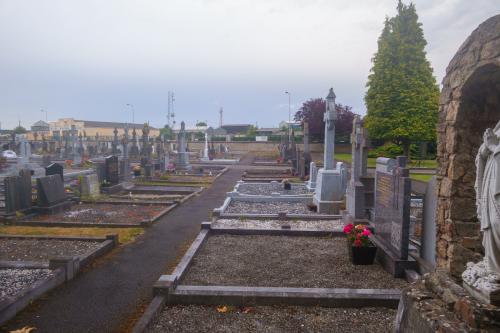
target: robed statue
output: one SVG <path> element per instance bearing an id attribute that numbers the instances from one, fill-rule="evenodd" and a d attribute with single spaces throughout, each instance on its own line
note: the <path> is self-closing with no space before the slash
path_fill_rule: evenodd
<path id="1" fill-rule="evenodd" d="M 480 147 L 476 159 L 476 181 L 475 185 L 476 193 L 477 214 L 480 222 L 480 227 L 483 234 L 483 244 L 485 252 L 485 262 L 491 272 L 500 273 L 500 142 L 499 138 L 500 134 L 500 120 L 494 129 L 488 128 L 483 135 L 483 143 Z"/>

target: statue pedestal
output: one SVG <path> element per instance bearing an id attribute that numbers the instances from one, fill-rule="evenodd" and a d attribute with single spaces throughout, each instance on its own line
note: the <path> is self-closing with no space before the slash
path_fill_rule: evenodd
<path id="1" fill-rule="evenodd" d="M 484 260 L 477 263 L 468 262 L 466 270 L 462 273 L 463 287 L 475 298 L 484 303 L 500 306 L 500 274 L 492 272 L 488 269 L 488 265 Z"/>
<path id="2" fill-rule="evenodd" d="M 188 171 L 192 169 L 192 167 L 189 162 L 189 153 L 187 152 L 178 152 L 177 157 L 176 169 L 179 170 L 186 170 Z"/>
<path id="3" fill-rule="evenodd" d="M 323 168 L 319 169 L 317 177 L 316 188 L 313 198 L 313 202 L 317 207 L 317 211 L 322 214 L 339 214 L 345 193 L 346 187 L 345 170 L 340 162 L 335 170 L 326 170 Z"/>

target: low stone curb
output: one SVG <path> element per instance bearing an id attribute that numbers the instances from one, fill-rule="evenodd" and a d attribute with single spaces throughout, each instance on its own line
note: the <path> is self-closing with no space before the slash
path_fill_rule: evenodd
<path id="1" fill-rule="evenodd" d="M 53 276 L 46 279 L 37 281 L 29 287 L 22 290 L 15 296 L 11 297 L 7 297 L 0 302 L 0 325 L 2 325 L 15 316 L 20 311 L 30 304 L 34 300 L 40 297 L 45 293 L 62 284 L 66 281 L 66 269 L 63 267 L 59 267 L 52 271 Z"/>
<path id="2" fill-rule="evenodd" d="M 88 204 L 106 204 L 127 205 L 171 205 L 176 203 L 180 201 L 177 200 L 165 201 L 138 201 L 116 200 L 117 201 L 109 200 L 100 200 L 96 201 L 90 200 L 80 200 L 80 202 Z"/>
<path id="3" fill-rule="evenodd" d="M 179 285 L 174 288 L 173 292 L 168 294 L 167 301 L 168 304 L 185 304 L 218 305 L 222 304 L 235 306 L 278 305 L 296 305 L 334 307 L 384 307 L 397 308 L 401 295 L 401 291 L 394 289 L 355 289 L 333 288 L 301 288 L 279 287 L 258 287 L 236 286 L 199 286 Z"/>
<path id="4" fill-rule="evenodd" d="M 340 230 L 320 230 L 288 229 L 284 228 L 280 229 L 247 229 L 241 228 L 219 227 L 210 227 L 210 233 L 216 235 L 224 234 L 233 235 L 260 235 L 283 236 L 303 236 L 320 237 L 337 236 L 341 236 L 345 234 Z"/>
<path id="5" fill-rule="evenodd" d="M 51 269 L 54 276 L 44 280 L 35 282 L 33 285 L 27 288 L 14 297 L 8 297 L 0 302 L 0 326 L 12 318 L 20 311 L 34 300 L 50 290 L 58 286 L 66 281 L 72 280 L 84 266 L 88 265 L 92 260 L 109 252 L 118 245 L 118 234 L 111 234 L 104 237 L 72 237 L 50 236 L 45 235 L 41 236 L 28 236 L 0 235 L 1 238 L 28 238 L 91 241 L 101 240 L 102 242 L 98 247 L 78 257 L 64 257 L 49 259 L 49 261 L 0 261 L 0 268 L 29 269 Z"/>
<path id="6" fill-rule="evenodd" d="M 179 204 L 177 204 L 177 203 L 170 206 L 163 210 L 152 218 L 148 220 L 140 222 L 143 224 L 144 222 L 148 223 L 147 226 L 151 225 L 153 223 L 172 210 L 178 206 Z"/>
<path id="7" fill-rule="evenodd" d="M 132 333 L 142 333 L 146 331 L 155 320 L 159 314 L 163 309 L 166 302 L 166 297 L 162 295 L 156 295 L 146 309 L 142 316 L 132 329 Z"/>
<path id="8" fill-rule="evenodd" d="M 225 213 L 220 213 L 214 210 L 212 216 L 217 217 L 223 219 L 247 219 L 266 220 L 270 219 L 287 220 L 287 219 L 294 220 L 340 220 L 342 216 L 341 215 L 311 214 L 289 214 L 285 212 L 281 213 L 271 214 L 247 214 Z"/>

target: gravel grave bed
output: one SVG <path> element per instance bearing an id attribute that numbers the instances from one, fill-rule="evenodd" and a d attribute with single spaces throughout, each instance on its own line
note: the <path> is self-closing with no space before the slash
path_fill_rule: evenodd
<path id="1" fill-rule="evenodd" d="M 200 332 L 217 332 L 222 333 L 237 332 L 251 333 L 255 332 L 278 333 L 301 333 L 322 332 L 345 333 L 365 333 L 392 332 L 396 309 L 380 308 L 332 308 L 296 306 L 275 306 L 237 307 L 227 307 L 227 312 L 220 313 L 215 306 L 187 305 L 189 306 L 166 306 L 148 332 L 152 333 L 175 332 L 191 333 Z"/>
<path id="2" fill-rule="evenodd" d="M 147 194 L 124 194 L 122 195 L 111 195 L 104 200 L 109 201 L 128 201 L 132 202 L 137 201 L 162 201 L 167 202 L 175 200 L 179 200 L 184 197 L 181 195 L 169 195 Z"/>
<path id="3" fill-rule="evenodd" d="M 36 215 L 23 221 L 54 222 L 82 222 L 105 223 L 135 224 L 152 218 L 168 207 L 160 205 L 141 205 L 99 204 L 80 204 L 72 206 L 70 210 L 50 215 Z"/>
<path id="4" fill-rule="evenodd" d="M 46 279 L 53 276 L 52 270 L 47 269 L 0 269 L 0 301 L 7 297 L 11 297 L 14 296 L 22 290 L 30 286 L 39 280 Z"/>
<path id="5" fill-rule="evenodd" d="M 212 223 L 212 227 L 222 227 L 240 229 L 280 229 L 284 225 L 289 225 L 292 230 L 314 230 L 337 231 L 341 231 L 343 227 L 343 222 L 339 220 L 269 220 L 236 219 L 235 219 L 220 219 Z"/>
<path id="6" fill-rule="evenodd" d="M 313 215 L 318 213 L 310 210 L 306 203 L 300 202 L 280 202 L 276 201 L 272 202 L 255 202 L 239 201 L 231 200 L 231 201 L 224 213 L 245 214 L 276 214 L 282 212 L 286 212 L 289 214 L 302 214 Z"/>
<path id="7" fill-rule="evenodd" d="M 306 188 L 304 184 L 292 184 L 290 190 L 284 190 L 283 184 L 277 183 L 279 184 L 264 183 L 266 184 L 250 183 L 245 183 L 238 186 L 238 192 L 243 194 L 254 195 L 270 195 L 273 193 L 278 193 L 282 195 L 312 195 L 312 193 Z"/>
<path id="8" fill-rule="evenodd" d="M 63 256 L 80 256 L 85 254 L 94 249 L 102 243 L 95 241 L 57 240 L 59 239 L 38 239 L 0 238 L 0 260 L 13 261 L 47 261 L 52 258 Z"/>
<path id="9" fill-rule="evenodd" d="M 208 238 L 198 253 L 193 259 L 192 264 L 182 282 L 185 285 L 220 285 L 243 286 L 280 287 L 326 288 L 383 289 L 401 289 L 408 285 L 406 281 L 394 278 L 379 265 L 355 266 L 350 261 L 347 249 L 347 244 L 344 237 L 315 237 L 214 235 Z"/>

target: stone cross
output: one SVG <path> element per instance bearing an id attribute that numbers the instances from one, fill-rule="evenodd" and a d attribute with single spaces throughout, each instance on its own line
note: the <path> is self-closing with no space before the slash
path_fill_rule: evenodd
<path id="1" fill-rule="evenodd" d="M 334 159 L 335 123 L 337 116 L 335 105 L 335 100 L 336 96 L 332 88 L 330 88 L 328 96 L 326 98 L 326 108 L 324 116 L 325 126 L 324 152 L 324 170 L 333 170 L 335 167 Z"/>

